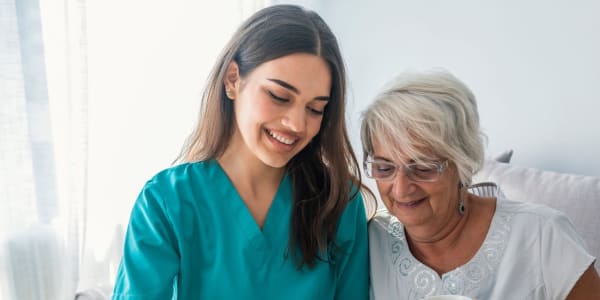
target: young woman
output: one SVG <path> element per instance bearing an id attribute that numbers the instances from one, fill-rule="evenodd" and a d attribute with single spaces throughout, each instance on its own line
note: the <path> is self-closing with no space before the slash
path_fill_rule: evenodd
<path id="1" fill-rule="evenodd" d="M 223 51 L 210 76 L 205 92 L 198 126 L 188 140 L 179 159 L 180 165 L 162 171 L 147 182 L 133 207 L 113 299 L 210 299 L 366 299 L 368 295 L 368 248 L 366 218 L 362 197 L 359 170 L 347 136 L 345 121 L 345 71 L 336 39 L 324 21 L 315 13 L 296 6 L 280 5 L 262 9 L 243 23 Z"/>

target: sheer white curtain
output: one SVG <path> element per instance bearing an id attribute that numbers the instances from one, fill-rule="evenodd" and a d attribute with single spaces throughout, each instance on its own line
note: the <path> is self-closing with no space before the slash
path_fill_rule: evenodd
<path id="1" fill-rule="evenodd" d="M 0 100 L 0 263 L 0 289 L 2 299 L 66 299 L 76 288 L 84 239 L 87 161 L 87 80 L 84 16 L 85 2 L 59 3 L 63 14 L 63 22 L 54 38 L 60 37 L 64 52 L 55 61 L 55 71 L 60 71 L 59 76 L 50 77 L 47 64 L 40 3 L 36 0 L 0 0 Z"/>
<path id="2" fill-rule="evenodd" d="M 77 291 L 83 291 L 82 298 L 95 296 L 100 299 L 109 297 L 121 252 L 123 235 L 130 209 L 144 181 L 161 169 L 169 166 L 186 136 L 194 125 L 201 87 L 216 56 L 240 21 L 268 3 L 258 0 L 196 1 L 176 0 L 170 1 L 0 0 L 0 299 L 73 299 Z"/>

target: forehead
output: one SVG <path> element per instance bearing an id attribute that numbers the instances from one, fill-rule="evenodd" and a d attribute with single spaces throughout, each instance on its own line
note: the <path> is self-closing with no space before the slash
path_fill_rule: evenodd
<path id="1" fill-rule="evenodd" d="M 384 158 L 390 160 L 397 160 L 395 159 L 405 160 L 408 156 L 401 148 L 399 144 L 395 142 L 395 140 L 387 138 L 377 137 L 373 137 L 372 141 L 373 149 L 373 155 L 378 158 Z"/>
<path id="2" fill-rule="evenodd" d="M 329 96 L 331 88 L 331 73 L 329 65 L 323 58 L 316 55 L 305 53 L 294 53 L 265 62 L 260 65 L 248 75 L 249 78 L 261 80 L 272 79 L 276 79 L 281 80 L 296 87 L 301 94 L 307 94 L 307 96 Z"/>
<path id="3" fill-rule="evenodd" d="M 425 161 L 438 159 L 438 157 L 433 150 L 419 143 L 409 140 L 405 142 L 402 142 L 397 139 L 384 136 L 374 137 L 372 142 L 373 144 L 373 157 L 380 158 L 392 161 L 403 162 L 407 162 L 425 160 Z"/>

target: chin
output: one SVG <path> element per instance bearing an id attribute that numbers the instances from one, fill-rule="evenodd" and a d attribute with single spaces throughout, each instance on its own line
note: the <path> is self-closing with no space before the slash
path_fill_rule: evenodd
<path id="1" fill-rule="evenodd" d="M 274 168 L 282 168 L 286 166 L 306 145 L 297 151 L 291 151 L 286 153 L 284 152 L 271 151 L 271 148 L 263 152 L 259 157 L 264 164 Z"/>
<path id="2" fill-rule="evenodd" d="M 389 205 L 387 208 L 390 213 L 398 219 L 401 223 L 405 225 L 409 224 L 414 223 L 415 216 L 414 213 L 408 212 L 397 207 L 393 206 L 389 207 Z"/>
<path id="3" fill-rule="evenodd" d="M 286 166 L 293 156 L 289 158 L 285 157 L 275 157 L 275 155 L 263 155 L 260 159 L 264 164 L 270 167 L 278 169 L 280 168 L 284 168 Z"/>

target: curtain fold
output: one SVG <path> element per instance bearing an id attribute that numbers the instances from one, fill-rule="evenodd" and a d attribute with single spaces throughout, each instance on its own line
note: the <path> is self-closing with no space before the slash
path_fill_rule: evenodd
<path id="1" fill-rule="evenodd" d="M 85 18 L 85 1 L 52 2 L 62 6 L 64 18 L 47 20 L 59 24 L 55 29 L 61 30 L 48 41 L 42 26 L 44 18 L 38 0 L 0 0 L 0 209 L 0 299 L 69 299 L 74 295 L 80 276 L 79 272 L 83 255 L 87 174 L 87 84 Z M 54 47 L 64 50 L 59 57 L 53 57 L 53 64 L 48 64 L 47 50 Z M 61 74 L 51 78 L 47 74 Z"/>

